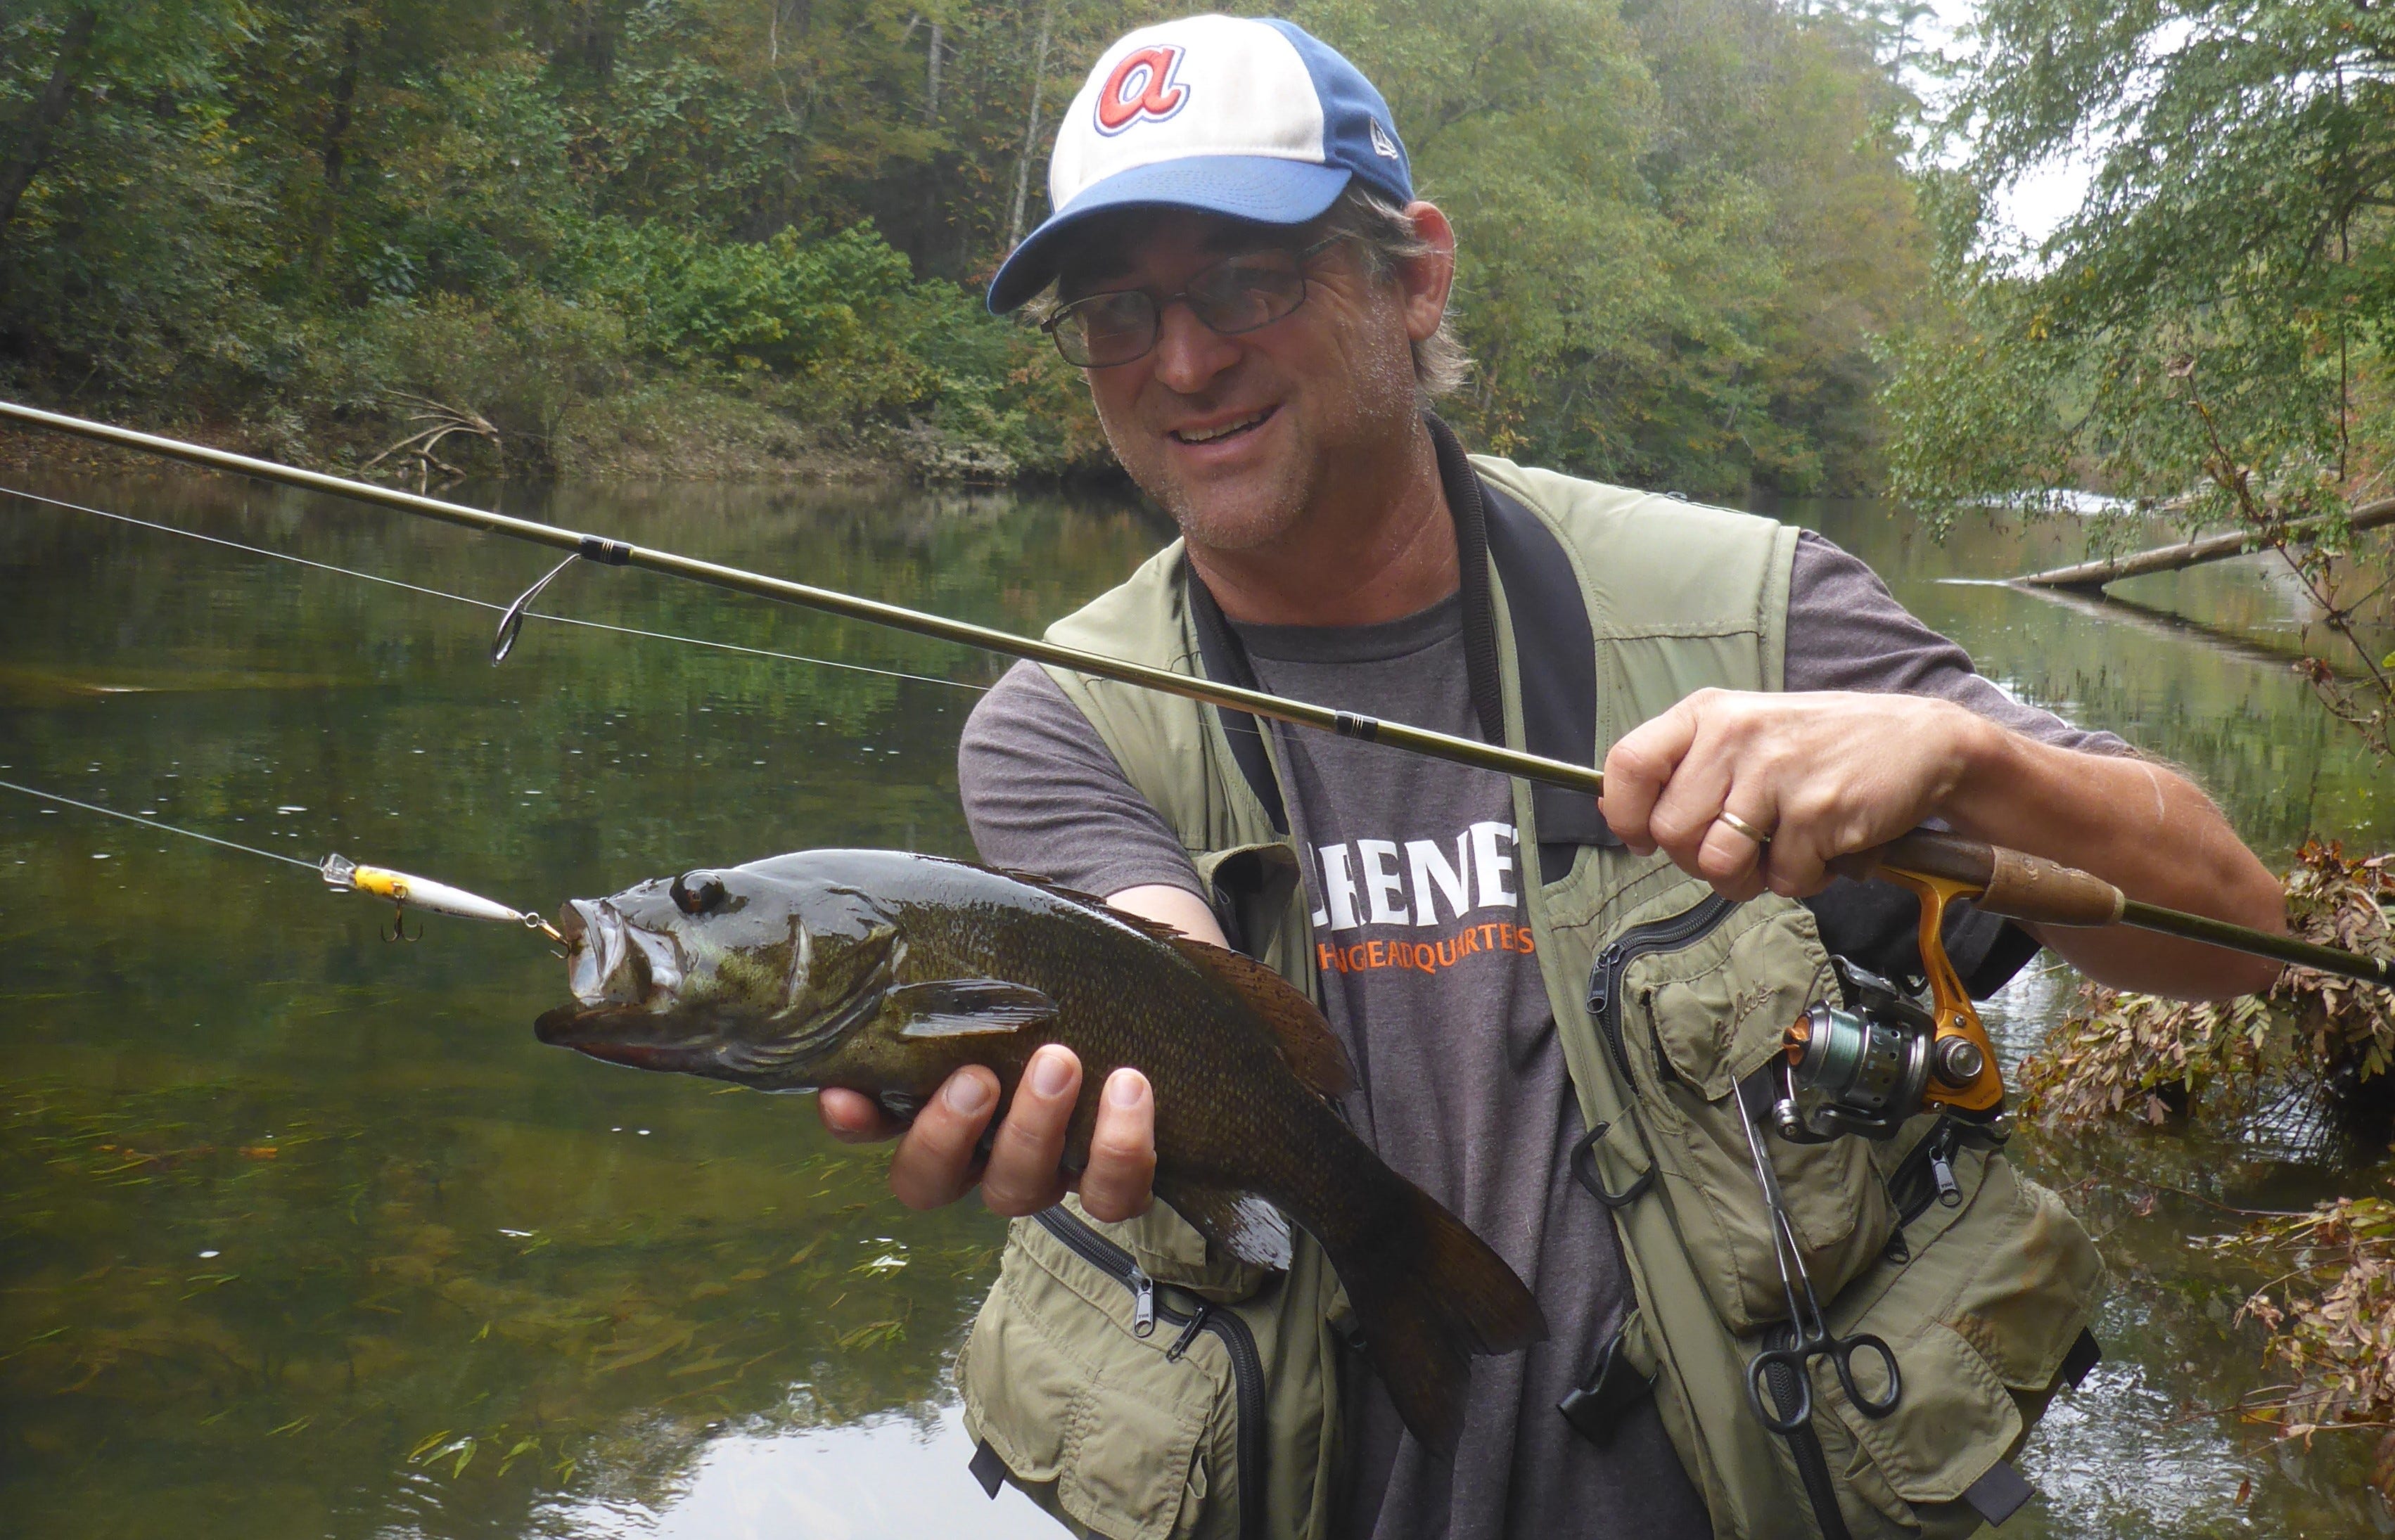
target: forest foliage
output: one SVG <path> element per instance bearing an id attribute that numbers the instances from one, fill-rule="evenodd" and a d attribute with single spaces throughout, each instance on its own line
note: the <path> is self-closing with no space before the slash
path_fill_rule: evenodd
<path id="1" fill-rule="evenodd" d="M 483 439 L 536 470 L 602 461 L 605 441 L 679 422 L 781 423 L 902 453 L 928 469 L 987 477 L 1085 469 L 1104 456 L 1078 384 L 1036 335 L 982 313 L 977 290 L 1012 242 L 1044 214 L 1046 149 L 1088 63 L 1114 34 L 1182 7 L 1033 0 L 0 0 L 0 384 L 53 403 L 160 421 L 235 423 L 271 451 L 340 461 L 397 440 L 415 403 L 438 402 Z M 1476 444 L 1582 471 L 1697 494 L 1854 487 L 1870 479 L 1880 451 L 1872 337 L 1898 321 L 1926 272 L 1927 243 L 1901 163 L 1912 100 L 1894 81 L 1900 35 L 1872 10 L 1731 0 L 1300 0 L 1285 12 L 1350 53 L 1388 95 L 1423 186 L 1462 229 L 1462 327 L 1482 367 L 1452 412 Z"/>

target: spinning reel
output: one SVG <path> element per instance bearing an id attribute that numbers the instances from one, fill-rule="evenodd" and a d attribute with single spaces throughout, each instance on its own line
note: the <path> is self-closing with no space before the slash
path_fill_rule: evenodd
<path id="1" fill-rule="evenodd" d="M 1979 896 L 1980 887 L 1951 878 L 1883 869 L 1881 875 L 1912 889 L 1921 901 L 1919 948 L 1931 996 L 1928 1004 L 1841 958 L 1833 958 L 1845 1004 L 1817 1003 L 1787 1029 L 1772 1116 L 1779 1136 L 1797 1143 L 1823 1142 L 1850 1134 L 1879 1140 L 1893 1137 L 1909 1118 L 1925 1111 L 1940 1111 L 1972 1123 L 1991 1123 L 2005 1112 L 2005 1088 L 1991 1043 L 1944 949 L 1942 926 L 1951 901 Z"/>

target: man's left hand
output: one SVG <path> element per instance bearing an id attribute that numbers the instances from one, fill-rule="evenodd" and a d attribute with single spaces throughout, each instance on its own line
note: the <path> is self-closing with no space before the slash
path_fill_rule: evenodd
<path id="1" fill-rule="evenodd" d="M 1701 690 L 1627 734 L 1608 754 L 1600 809 L 1614 832 L 1641 855 L 1659 849 L 1728 898 L 1744 901 L 1765 890 L 1801 899 L 1828 886 L 1832 860 L 1878 846 L 1935 818 L 1960 834 L 2083 868 L 2145 901 L 2274 931 L 2283 930 L 2283 891 L 2198 787 L 2171 769 L 2140 756 L 2084 753 L 2024 738 L 1946 700 L 1890 693 L 1758 693 Z M 2181 997 L 2218 997 L 2267 989 L 2279 969 L 2267 960 L 2117 927 L 2076 928 L 2030 926 L 2031 932 L 2100 983 Z"/>
<path id="2" fill-rule="evenodd" d="M 1744 901 L 1767 888 L 1786 897 L 1806 897 L 1828 886 L 1832 859 L 1886 842 L 1937 814 L 1954 790 L 1968 756 L 1967 740 L 2000 730 L 1949 701 L 1895 694 L 1842 692 L 1753 693 L 1708 689 L 1696 692 L 1620 739 L 1607 756 L 1601 810 L 1614 832 L 1640 855 L 1661 849 L 1681 868 L 1704 878 L 1727 897 Z"/>

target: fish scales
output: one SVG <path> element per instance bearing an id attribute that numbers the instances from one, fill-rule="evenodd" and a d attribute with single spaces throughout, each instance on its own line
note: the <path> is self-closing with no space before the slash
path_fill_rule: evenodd
<path id="1" fill-rule="evenodd" d="M 978 975 L 1041 984 L 1058 1007 L 1054 1022 L 1012 1035 L 1002 1048 L 967 1037 L 952 1039 L 959 1051 L 925 1064 L 932 1087 L 962 1063 L 984 1063 L 999 1071 L 1009 1096 L 1031 1053 L 1050 1040 L 1070 1046 L 1084 1064 L 1084 1081 L 1067 1138 L 1065 1161 L 1073 1171 L 1085 1165 L 1105 1079 L 1115 1068 L 1131 1065 L 1147 1074 L 1156 1095 L 1159 1189 L 1207 1182 L 1268 1197 L 1281 1208 L 1344 1218 L 1333 1196 L 1343 1163 L 1371 1156 L 1330 1107 L 1290 1074 L 1268 1028 L 1198 966 L 1131 925 L 1025 884 L 1011 883 L 1012 904 L 900 906 L 902 928 L 926 944 L 909 946 L 901 973 L 911 982 Z M 1030 926 L 1018 923 L 1026 911 L 1057 923 Z"/>
<path id="2" fill-rule="evenodd" d="M 1286 1217 L 1319 1241 L 1355 1306 L 1370 1355 L 1407 1425 L 1434 1448 L 1453 1448 L 1473 1354 L 1516 1350 L 1546 1333 L 1535 1301 L 1508 1265 L 1448 1211 L 1382 1162 L 1344 1124 L 1331 1099 L 1353 1077 L 1325 1021 L 1304 995 L 1263 966 L 1031 878 L 895 850 L 814 850 L 642 883 L 605 900 L 571 902 L 561 915 L 576 1003 L 539 1019 L 540 1038 L 611 1062 L 702 1075 L 769 1090 L 853 1088 L 908 1116 L 960 1066 L 981 1063 L 997 1073 L 1008 1102 L 1032 1053 L 1050 1041 L 1072 1047 L 1086 1071 L 1064 1151 L 1068 1171 L 1084 1167 L 1105 1079 L 1118 1066 L 1139 1068 L 1155 1090 L 1158 1195 L 1219 1247 L 1251 1263 L 1287 1265 Z"/>

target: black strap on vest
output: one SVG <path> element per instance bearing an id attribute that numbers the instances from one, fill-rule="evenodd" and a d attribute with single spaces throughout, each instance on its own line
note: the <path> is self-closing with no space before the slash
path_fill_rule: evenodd
<path id="1" fill-rule="evenodd" d="M 1424 420 L 1435 448 L 1443 491 L 1454 522 L 1459 558 L 1460 580 L 1467 673 L 1475 711 L 1484 742 L 1500 744 L 1505 743 L 1503 705 L 1489 570 L 1489 524 L 1482 486 L 1456 436 L 1437 415 L 1426 413 Z"/>
<path id="2" fill-rule="evenodd" d="M 1261 690 L 1246 650 L 1231 628 L 1212 595 L 1184 555 L 1184 578 L 1207 677 L 1250 690 Z M 1220 705 L 1213 707 L 1240 772 L 1266 812 L 1276 835 L 1287 835 L 1289 824 L 1280 789 L 1273 773 L 1258 723 L 1250 714 Z"/>

